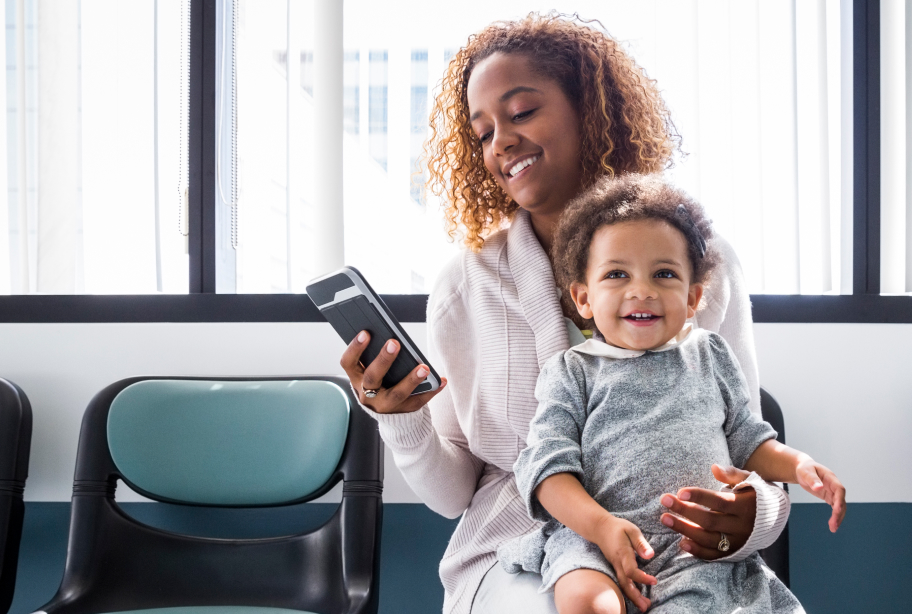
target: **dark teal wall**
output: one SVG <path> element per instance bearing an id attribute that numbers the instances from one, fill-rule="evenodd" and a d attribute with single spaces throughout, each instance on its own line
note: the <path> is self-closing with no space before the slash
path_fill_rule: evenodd
<path id="1" fill-rule="evenodd" d="M 902 589 L 912 576 L 912 503 L 888 503 L 880 504 L 850 504 L 845 523 L 837 534 L 831 535 L 826 526 L 829 508 L 821 504 L 794 504 L 790 522 L 792 588 L 810 614 L 839 614 L 850 612 L 906 613 L 912 610 L 904 600 Z M 444 519 L 420 505 L 387 504 L 384 511 L 381 580 L 381 614 L 432 614 L 441 610 L 442 590 L 437 575 L 437 565 L 456 522 Z M 65 561 L 69 503 L 28 503 L 15 598 L 10 613 L 29 614 L 51 598 L 59 582 Z M 246 533 L 252 536 L 268 533 L 280 534 L 318 524 L 332 513 L 333 505 L 315 505 L 265 512 L 252 512 L 238 521 L 230 518 L 230 511 L 176 509 L 150 504 L 124 504 L 127 511 L 149 524 L 203 534 L 221 535 Z M 241 530 L 248 524 L 269 526 L 265 529 Z"/>

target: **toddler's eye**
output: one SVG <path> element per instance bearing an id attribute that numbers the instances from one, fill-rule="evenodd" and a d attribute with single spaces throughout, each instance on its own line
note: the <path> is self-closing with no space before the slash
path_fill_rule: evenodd
<path id="1" fill-rule="evenodd" d="M 675 273 L 669 270 L 663 270 L 656 272 L 655 278 L 672 279 L 677 277 Z"/>
<path id="2" fill-rule="evenodd" d="M 613 279 L 626 278 L 627 274 L 625 272 L 618 270 L 609 272 L 606 276 L 605 275 L 606 279 Z"/>

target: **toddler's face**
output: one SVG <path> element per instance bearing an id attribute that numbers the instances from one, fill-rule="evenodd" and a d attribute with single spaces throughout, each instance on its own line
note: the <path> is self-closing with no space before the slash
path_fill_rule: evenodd
<path id="1" fill-rule="evenodd" d="M 579 312 L 585 318 L 592 318 L 608 343 L 621 348 L 645 350 L 658 348 L 676 336 L 684 326 L 686 319 L 693 316 L 702 294 L 702 285 L 691 283 L 691 269 L 685 236 L 678 230 L 662 220 L 646 219 L 605 226 L 596 231 L 591 242 L 585 284 L 574 282 L 571 286 L 571 294 Z"/>

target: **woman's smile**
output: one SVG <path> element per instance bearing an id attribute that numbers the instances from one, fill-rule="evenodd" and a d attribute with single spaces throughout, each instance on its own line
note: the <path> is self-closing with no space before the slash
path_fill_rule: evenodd
<path id="1" fill-rule="evenodd" d="M 526 157 L 516 163 L 510 162 L 505 166 L 510 169 L 506 173 L 509 179 L 514 179 L 527 168 L 539 160 L 541 156 L 535 155 Z"/>

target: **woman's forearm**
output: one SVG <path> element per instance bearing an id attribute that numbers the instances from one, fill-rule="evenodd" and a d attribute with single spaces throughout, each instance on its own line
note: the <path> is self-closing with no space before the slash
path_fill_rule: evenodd
<path id="1" fill-rule="evenodd" d="M 426 407 L 416 412 L 405 414 L 377 414 L 368 408 L 364 409 L 378 421 L 380 434 L 408 484 L 419 498 L 434 511 L 448 518 L 456 518 L 466 510 L 473 498 L 484 463 L 470 451 L 464 437 L 459 430 L 454 416 L 441 416 L 447 407 L 438 408 L 438 421 L 432 420 L 430 411 Z"/>
<path id="2" fill-rule="evenodd" d="M 485 464 L 465 448 L 456 445 L 435 433 L 426 439 L 420 449 L 413 448 L 406 451 L 393 452 L 395 462 L 409 486 L 424 503 L 435 512 L 447 518 L 458 518 L 469 507 L 476 492 L 478 482 Z"/>
<path id="3" fill-rule="evenodd" d="M 790 502 L 788 494 L 780 487 L 764 481 L 757 474 L 753 474 L 745 480 L 753 487 L 756 494 L 756 514 L 754 523 L 747 541 L 744 545 L 733 553 L 721 559 L 733 562 L 743 560 L 755 552 L 771 546 L 779 537 L 786 525 L 790 512 Z"/>
<path id="4" fill-rule="evenodd" d="M 535 489 L 535 495 L 541 504 L 553 517 L 585 539 L 594 543 L 598 542 L 599 526 L 615 518 L 588 494 L 576 476 L 570 473 L 558 473 L 548 477 Z"/>
<path id="5" fill-rule="evenodd" d="M 766 441 L 757 448 L 749 458 L 744 468 L 748 471 L 754 471 L 765 480 L 778 482 L 797 483 L 796 468 L 801 461 L 811 459 L 808 455 L 778 442 L 774 438 Z"/>

